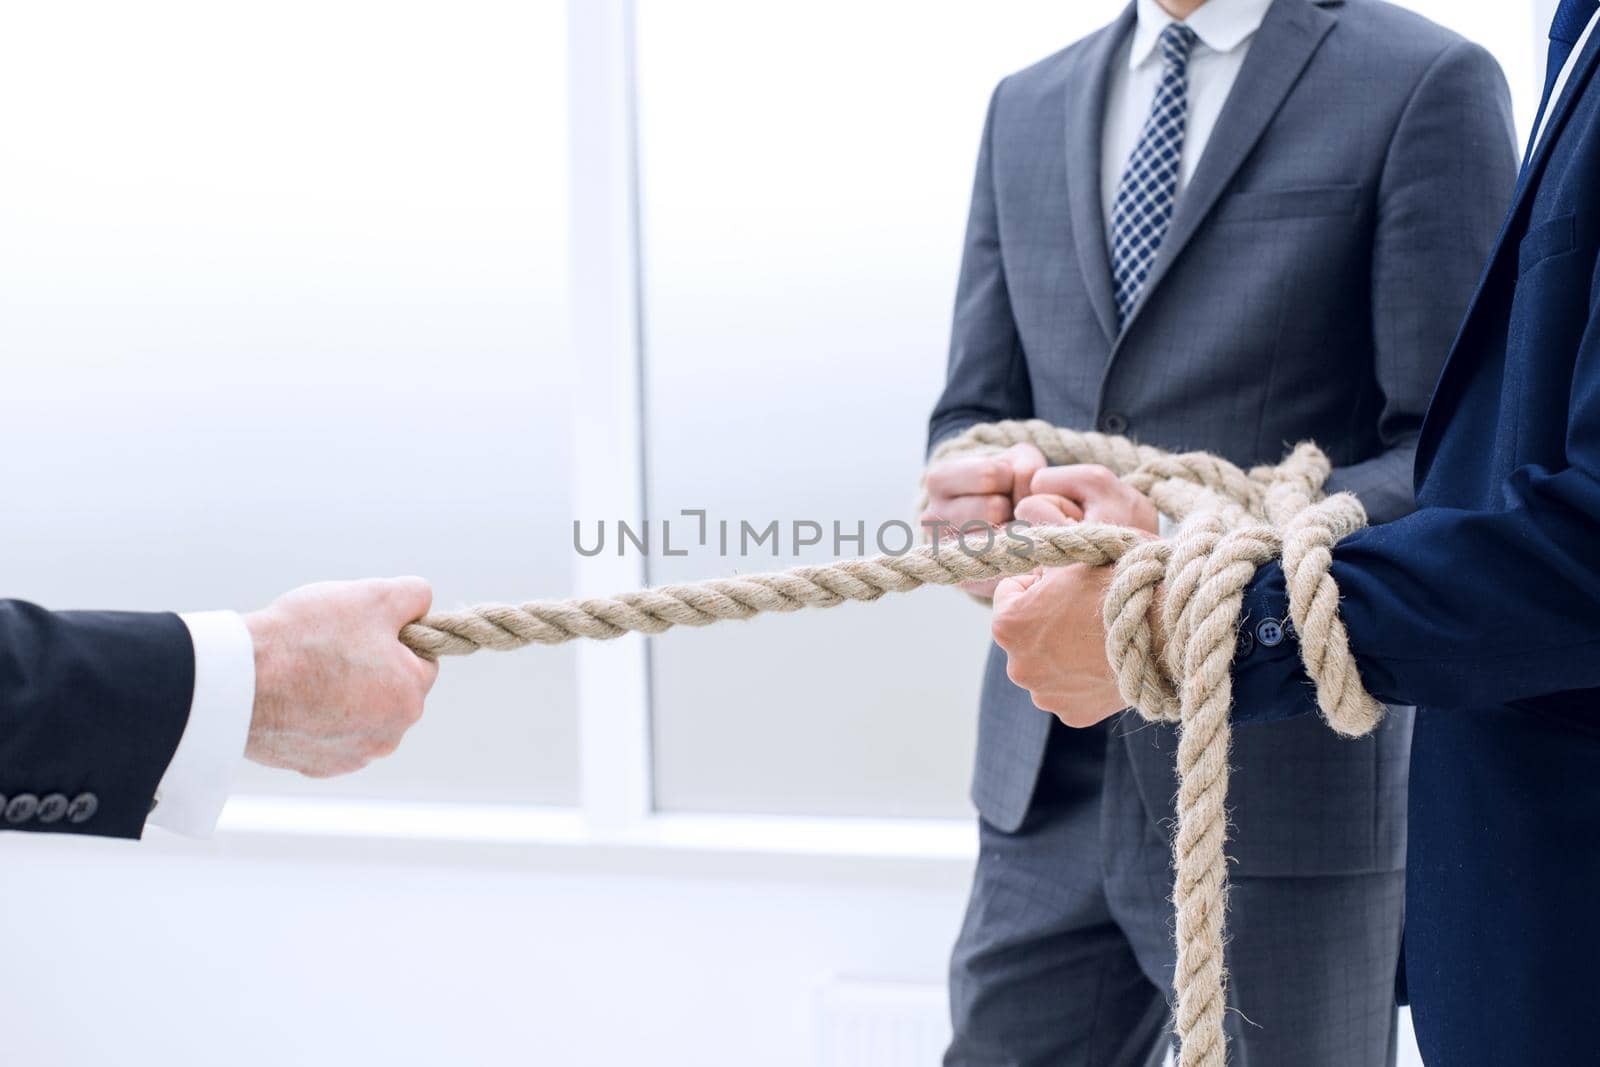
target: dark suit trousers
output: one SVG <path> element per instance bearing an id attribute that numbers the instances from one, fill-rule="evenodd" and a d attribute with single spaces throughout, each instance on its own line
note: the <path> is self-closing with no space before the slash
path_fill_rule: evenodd
<path id="1" fill-rule="evenodd" d="M 1169 843 L 1156 828 L 1135 785 L 1125 743 L 1110 732 L 1143 727 L 1129 716 L 1084 732 L 1055 727 L 1033 805 L 1019 831 L 1007 834 L 980 820 L 981 848 L 966 920 L 953 954 L 951 980 L 954 1040 L 944 1059 L 947 1067 L 1158 1067 L 1170 1043 L 1170 993 L 1175 951 L 1171 925 Z M 1229 921 L 1229 1062 L 1232 1067 L 1373 1067 L 1396 1062 L 1396 1016 L 1393 982 L 1400 946 L 1404 871 L 1319 877 L 1245 877 L 1232 880 Z"/>

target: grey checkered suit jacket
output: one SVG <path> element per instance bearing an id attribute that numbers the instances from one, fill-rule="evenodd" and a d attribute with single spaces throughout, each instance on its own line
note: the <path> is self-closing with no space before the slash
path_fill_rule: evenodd
<path id="1" fill-rule="evenodd" d="M 931 418 L 931 443 L 980 421 L 1034 415 L 1060 425 L 1122 433 L 1168 449 L 1213 451 L 1243 466 L 1278 460 L 1292 442 L 1315 439 L 1338 466 L 1330 487 L 1356 491 L 1377 523 L 1411 510 L 1414 442 L 1435 380 L 1511 194 L 1516 162 L 1508 94 L 1499 68 L 1484 50 L 1414 15 L 1374 0 L 1276 0 L 1265 18 L 1160 250 L 1139 306 L 1118 331 L 1100 191 L 1100 142 L 1108 68 L 1135 23 L 1132 8 L 1103 30 L 1004 80 L 993 94 L 984 133 L 957 297 L 947 386 Z M 1402 868 L 1410 717 L 1396 712 L 1376 737 L 1351 743 L 1312 719 L 1244 728 L 1235 734 L 1232 841 L 1236 874 L 1315 874 Z M 983 689 L 974 798 L 984 818 L 1002 830 L 1016 830 L 1028 810 L 1051 720 L 1006 678 L 1004 654 L 992 648 Z M 1158 821 L 1171 813 L 1175 732 L 1132 720 L 1111 731 L 1128 748 L 1147 808 Z"/>

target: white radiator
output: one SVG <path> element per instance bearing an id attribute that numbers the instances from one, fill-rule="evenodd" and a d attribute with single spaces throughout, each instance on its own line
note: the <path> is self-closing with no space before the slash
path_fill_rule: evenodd
<path id="1" fill-rule="evenodd" d="M 945 990 L 943 986 L 841 979 L 833 979 L 819 989 L 816 1007 L 817 1067 L 938 1067 L 950 1034 Z"/>

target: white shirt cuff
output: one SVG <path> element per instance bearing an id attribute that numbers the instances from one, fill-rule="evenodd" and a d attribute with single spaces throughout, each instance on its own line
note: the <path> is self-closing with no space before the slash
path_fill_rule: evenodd
<path id="1" fill-rule="evenodd" d="M 1158 512 L 1158 534 L 1162 539 L 1169 538 L 1179 525 L 1164 512 Z"/>
<path id="2" fill-rule="evenodd" d="M 241 616 L 228 610 L 180 615 L 190 633 L 194 651 L 195 674 L 193 695 L 186 728 L 156 793 L 156 804 L 147 821 L 186 836 L 210 837 L 230 791 L 233 775 L 243 757 L 253 708 L 255 681 L 253 642 Z"/>

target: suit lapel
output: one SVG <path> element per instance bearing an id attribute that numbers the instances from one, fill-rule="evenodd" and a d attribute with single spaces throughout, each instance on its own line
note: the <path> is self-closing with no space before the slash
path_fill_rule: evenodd
<path id="1" fill-rule="evenodd" d="M 1065 83 L 1066 120 L 1065 141 L 1068 198 L 1074 241 L 1089 298 L 1109 344 L 1115 341 L 1119 329 L 1102 202 L 1102 132 L 1112 64 L 1136 22 L 1135 7 L 1130 4 L 1118 19 L 1092 39 L 1084 62 L 1076 67 Z"/>
<path id="2" fill-rule="evenodd" d="M 1593 73 L 1600 53 L 1600 31 L 1592 34 L 1576 63 L 1560 98 L 1549 104 L 1549 115 L 1543 137 L 1534 149 L 1528 162 L 1520 176 L 1508 219 L 1515 217 L 1538 184 L 1538 176 L 1546 163 L 1563 126 L 1584 91 L 1587 80 Z M 1503 230 L 1502 241 L 1507 236 Z"/>
<path id="3" fill-rule="evenodd" d="M 1189 185 L 1180 196 L 1168 233 L 1163 239 L 1140 300 L 1127 324 L 1136 319 L 1174 262 L 1203 223 L 1288 96 L 1304 68 L 1336 21 L 1335 16 L 1305 0 L 1279 0 L 1270 7 L 1253 41 Z"/>
<path id="4" fill-rule="evenodd" d="M 1443 425 L 1449 420 L 1441 402 L 1448 383 L 1463 370 L 1462 344 L 1490 288 L 1490 283 L 1503 256 L 1515 253 L 1526 228 L 1518 223 L 1538 188 L 1542 174 L 1565 123 L 1573 111 L 1600 63 L 1600 31 L 1593 34 L 1575 65 L 1560 99 L 1549 104 L 1549 115 L 1543 135 L 1532 152 L 1519 178 L 1510 208 L 1437 382 L 1420 432 L 1414 470 L 1414 481 L 1419 487 L 1432 466 Z"/>

